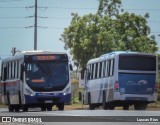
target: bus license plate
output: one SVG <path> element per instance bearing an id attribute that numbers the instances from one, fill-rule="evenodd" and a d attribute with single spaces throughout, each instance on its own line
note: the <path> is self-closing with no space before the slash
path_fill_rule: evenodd
<path id="1" fill-rule="evenodd" d="M 52 100 L 45 100 L 45 103 L 52 103 Z"/>

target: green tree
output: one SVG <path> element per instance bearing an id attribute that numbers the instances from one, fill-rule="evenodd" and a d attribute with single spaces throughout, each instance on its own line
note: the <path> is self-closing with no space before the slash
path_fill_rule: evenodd
<path id="1" fill-rule="evenodd" d="M 119 10 L 121 6 L 121 0 L 99 0 L 98 14 L 101 16 L 104 15 L 108 15 L 110 17 L 119 15 Z"/>
<path id="2" fill-rule="evenodd" d="M 118 39 L 124 42 L 126 50 L 137 51 L 141 52 L 152 53 L 156 52 L 158 48 L 157 49 L 157 44 L 155 40 L 155 36 L 154 35 L 150 36 L 150 28 L 147 24 L 147 17 L 134 14 L 135 13 L 128 14 L 130 13 L 126 12 L 122 14 L 116 17 L 118 18 L 115 21 L 115 28 L 117 29 L 116 31 L 117 33 L 115 34 L 119 35 Z"/>
<path id="3" fill-rule="evenodd" d="M 64 42 L 65 46 L 65 49 L 70 49 L 71 55 L 73 56 L 73 60 L 77 60 L 76 61 L 81 68 L 84 67 L 89 59 L 98 57 L 103 54 L 106 53 L 113 51 L 122 50 L 127 50 L 143 52 L 149 53 L 153 53 L 158 50 L 157 49 L 157 44 L 154 36 L 150 36 L 150 29 L 148 25 L 147 24 L 147 19 L 149 15 L 142 16 L 138 15 L 132 13 L 130 14 L 126 12 L 121 14 L 121 15 L 116 14 L 115 18 L 111 17 L 118 11 L 117 5 L 120 6 L 120 0 L 113 0 L 114 4 L 109 0 L 101 0 L 100 3 L 102 7 L 99 7 L 99 12 L 100 13 L 94 14 L 90 14 L 82 16 L 80 16 L 77 14 L 73 13 L 72 15 L 72 19 L 69 27 L 65 29 L 62 35 L 61 36 L 60 40 Z M 105 14 L 99 14 L 105 11 L 104 6 L 107 6 L 107 8 L 111 8 L 108 6 L 114 6 L 108 11 L 112 11 Z M 106 2 L 110 2 L 108 4 L 104 3 Z M 102 12 L 100 12 L 101 9 Z"/>
<path id="4" fill-rule="evenodd" d="M 82 17 L 78 16 L 78 14 L 72 14 L 73 18 L 72 17 L 71 25 L 67 28 L 66 28 L 64 32 L 61 36 L 61 40 L 65 43 L 65 49 L 70 49 L 71 54 L 73 55 L 73 59 L 77 61 L 80 65 L 80 67 L 84 67 L 89 59 L 98 57 L 99 56 L 105 52 L 110 52 L 116 50 L 124 50 L 125 48 L 124 44 L 120 41 L 116 41 L 116 32 L 115 28 L 111 28 L 115 25 L 113 20 L 109 17 L 105 16 L 103 18 L 99 16 L 97 15 L 99 14 L 91 14 L 85 15 Z"/>

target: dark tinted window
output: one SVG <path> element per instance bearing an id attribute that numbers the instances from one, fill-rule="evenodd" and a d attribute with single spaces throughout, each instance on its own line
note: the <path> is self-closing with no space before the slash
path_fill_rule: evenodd
<path id="1" fill-rule="evenodd" d="M 99 78 L 101 78 L 102 74 L 101 76 L 102 68 L 102 62 L 100 62 L 99 67 Z"/>
<path id="2" fill-rule="evenodd" d="M 134 55 L 120 55 L 119 60 L 119 69 L 122 70 L 134 70 L 149 71 L 155 71 L 156 69 L 156 57 L 154 56 L 150 56 Z"/>
<path id="3" fill-rule="evenodd" d="M 93 74 L 94 76 L 93 72 L 94 74 L 94 64 L 92 64 L 91 67 L 92 67 L 91 74 L 91 79 L 93 79 Z"/>
<path id="4" fill-rule="evenodd" d="M 97 78 L 98 68 L 98 63 L 96 63 L 95 72 L 95 78 Z"/>

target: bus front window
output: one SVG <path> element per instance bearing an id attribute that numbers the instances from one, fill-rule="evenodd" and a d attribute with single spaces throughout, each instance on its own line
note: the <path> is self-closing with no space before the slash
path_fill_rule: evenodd
<path id="1" fill-rule="evenodd" d="M 33 90 L 38 91 L 54 91 L 62 89 L 66 86 L 69 81 L 69 77 L 68 64 L 67 62 L 34 62 L 32 63 L 27 63 L 26 66 L 26 82 L 30 88 L 31 87 Z"/>

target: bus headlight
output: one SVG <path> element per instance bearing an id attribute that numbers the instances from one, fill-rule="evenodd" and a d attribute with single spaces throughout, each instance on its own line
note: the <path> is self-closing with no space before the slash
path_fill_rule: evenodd
<path id="1" fill-rule="evenodd" d="M 34 96 L 34 95 L 30 90 L 26 88 L 25 91 L 26 89 L 26 94 L 30 96 Z"/>
<path id="2" fill-rule="evenodd" d="M 66 95 L 70 93 L 70 88 L 67 88 L 63 94 L 64 95 Z"/>

